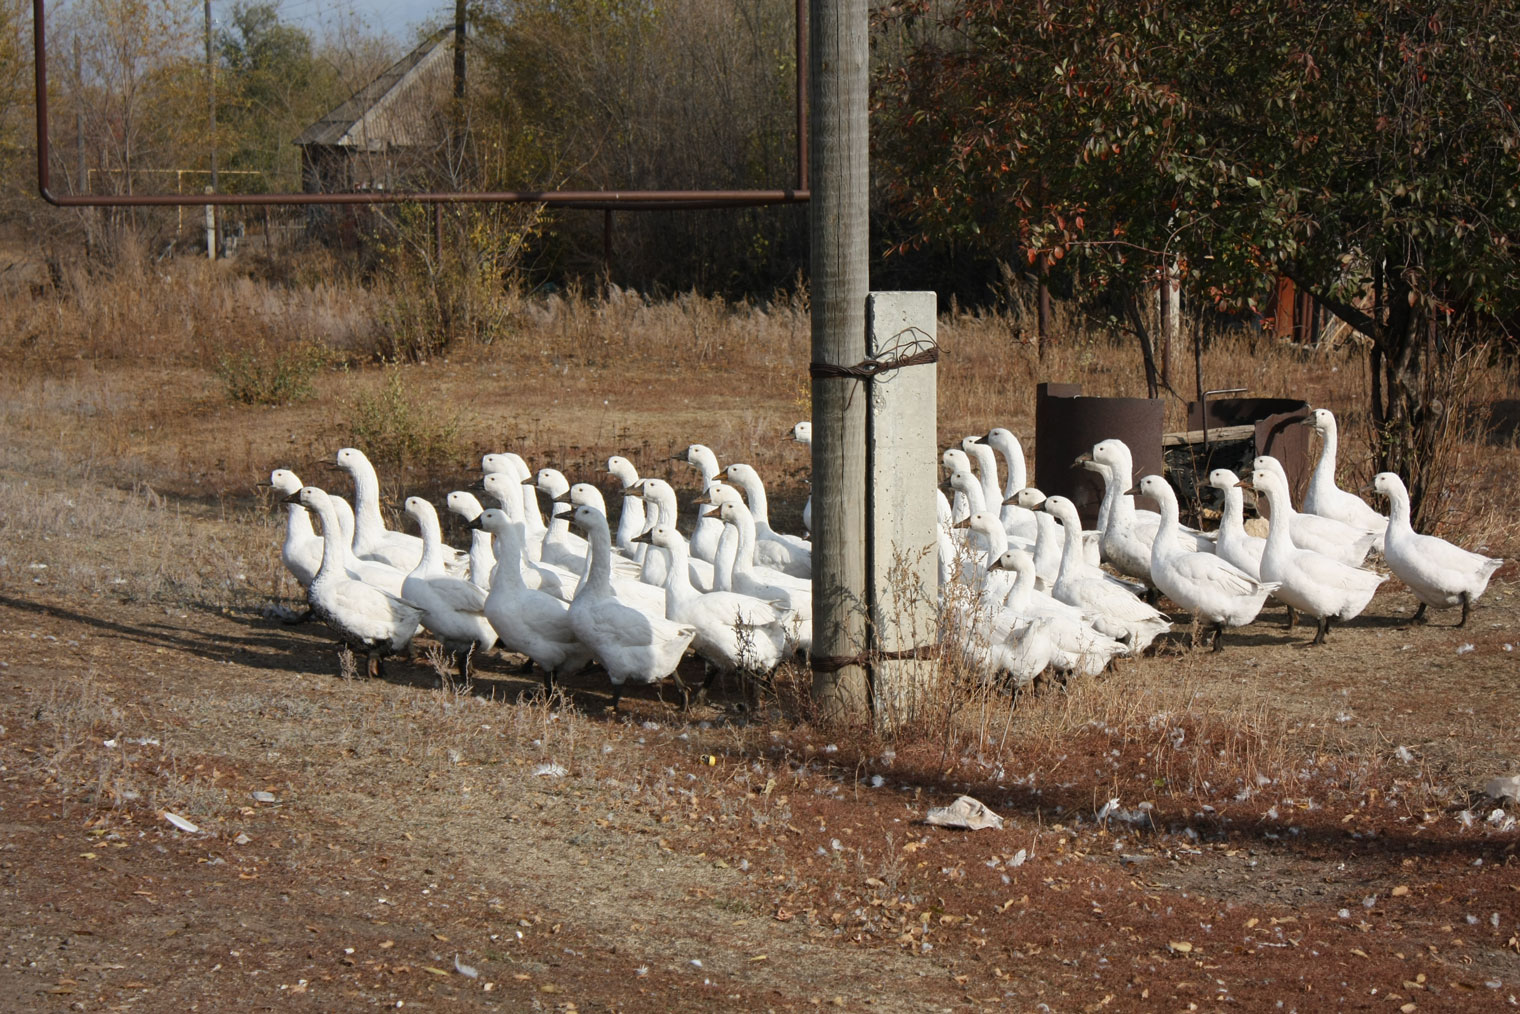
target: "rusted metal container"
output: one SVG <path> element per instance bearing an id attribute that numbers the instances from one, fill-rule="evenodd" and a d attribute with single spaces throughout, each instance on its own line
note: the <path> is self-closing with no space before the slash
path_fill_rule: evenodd
<path id="1" fill-rule="evenodd" d="M 1130 482 L 1148 474 L 1163 474 L 1163 403 L 1159 399 L 1083 397 L 1080 384 L 1041 383 L 1037 385 L 1035 483 L 1046 495 L 1059 494 L 1073 500 L 1085 526 L 1091 526 L 1096 519 L 1104 485 L 1097 474 L 1074 465 L 1075 460 L 1105 438 L 1123 439 L 1132 452 L 1135 470 Z M 1157 506 L 1147 498 L 1136 497 L 1137 506 L 1153 510 Z"/>
<path id="2" fill-rule="evenodd" d="M 1295 504 L 1300 502 L 1312 470 L 1308 427 L 1300 424 L 1310 411 L 1306 401 L 1283 398 L 1230 398 L 1188 403 L 1188 432 L 1168 434 L 1163 438 L 1169 476 L 1184 506 L 1212 507 L 1219 501 L 1207 485 L 1207 473 L 1214 468 L 1227 468 L 1248 479 L 1254 457 L 1268 454 L 1281 461 L 1288 476 Z M 1267 513 L 1264 499 L 1259 506 L 1264 517 Z"/>

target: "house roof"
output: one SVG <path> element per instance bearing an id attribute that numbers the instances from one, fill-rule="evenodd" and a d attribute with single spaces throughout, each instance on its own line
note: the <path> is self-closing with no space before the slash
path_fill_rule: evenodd
<path id="1" fill-rule="evenodd" d="M 453 30 L 443 28 L 299 134 L 292 143 L 299 145 L 325 145 L 372 151 L 390 147 L 423 145 L 436 142 L 440 136 L 438 115 L 440 100 L 452 92 Z"/>

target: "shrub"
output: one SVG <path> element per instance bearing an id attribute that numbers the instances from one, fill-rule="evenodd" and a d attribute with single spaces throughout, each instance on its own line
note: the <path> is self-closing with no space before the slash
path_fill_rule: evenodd
<path id="1" fill-rule="evenodd" d="M 313 381 L 318 372 L 329 362 L 330 354 L 324 346 L 306 342 L 277 346 L 273 346 L 261 339 L 250 347 L 218 356 L 216 371 L 229 401 L 250 405 L 280 405 L 308 399 L 313 396 Z"/>
<path id="2" fill-rule="evenodd" d="M 384 384 L 378 390 L 361 392 L 350 405 L 349 417 L 354 446 L 362 448 L 382 473 L 416 469 L 428 474 L 456 467 L 463 451 L 459 413 L 442 418 L 407 395 L 401 368 L 388 368 Z"/>

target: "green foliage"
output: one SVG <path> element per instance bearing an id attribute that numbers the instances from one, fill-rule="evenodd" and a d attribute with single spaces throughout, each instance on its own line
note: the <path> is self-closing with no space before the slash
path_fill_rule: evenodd
<path id="1" fill-rule="evenodd" d="M 312 342 L 274 346 L 261 340 L 249 347 L 219 356 L 215 370 L 229 401 L 250 405 L 283 405 L 312 398 L 314 378 L 330 360 L 332 354 L 323 346 Z"/>
<path id="2" fill-rule="evenodd" d="M 1520 310 L 1520 209 L 1520 118 L 1520 4 L 1513 0 L 1184 0 L 1078 0 L 1034 4 L 1012 0 L 902 0 L 885 8 L 882 25 L 903 55 L 883 71 L 878 94 L 879 164 L 891 199 L 918 221 L 920 239 L 944 234 L 1012 256 L 1048 256 L 1090 289 L 1115 289 L 1129 299 L 1167 262 L 1179 268 L 1186 293 L 1201 305 L 1252 307 L 1283 274 L 1374 341 L 1374 368 L 1384 395 L 1372 407 L 1385 432 L 1380 464 L 1403 473 L 1419 497 L 1416 429 L 1432 424 L 1422 362 L 1437 352 L 1422 348 L 1429 325 L 1451 313 L 1481 313 L 1490 326 Z"/>
<path id="3" fill-rule="evenodd" d="M 362 448 L 382 473 L 398 474 L 404 471 L 419 471 L 430 474 L 457 468 L 464 451 L 459 413 L 443 415 L 411 398 L 406 391 L 403 369 L 392 367 L 387 372 L 384 384 L 378 391 L 360 391 L 347 411 L 353 446 Z"/>

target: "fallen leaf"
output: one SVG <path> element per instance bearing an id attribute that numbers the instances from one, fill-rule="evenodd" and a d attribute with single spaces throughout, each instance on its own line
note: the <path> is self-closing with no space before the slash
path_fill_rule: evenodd
<path id="1" fill-rule="evenodd" d="M 449 974 L 445 970 L 430 966 L 423 966 L 422 970 L 428 973 L 445 977 Z"/>
<path id="2" fill-rule="evenodd" d="M 1192 953 L 1193 946 L 1190 942 L 1184 941 L 1174 941 L 1168 943 L 1168 948 L 1174 952 L 1184 954 Z"/>
<path id="3" fill-rule="evenodd" d="M 1350 953 L 1356 956 L 1363 958 L 1368 958 L 1368 955 L 1362 950 L 1357 948 L 1353 948 Z"/>
<path id="4" fill-rule="evenodd" d="M 1399 885 L 1394 887 L 1390 893 L 1394 897 L 1400 897 L 1408 895 L 1410 893 L 1410 889 L 1404 885 Z"/>

